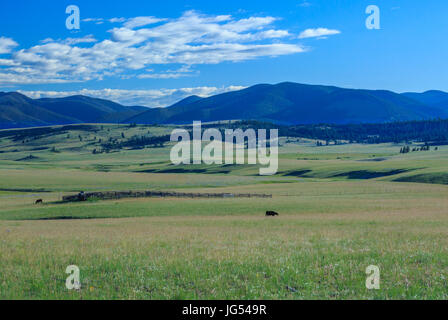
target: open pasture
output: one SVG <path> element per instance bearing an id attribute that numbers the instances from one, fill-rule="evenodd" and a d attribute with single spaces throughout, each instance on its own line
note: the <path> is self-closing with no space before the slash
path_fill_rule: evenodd
<path id="1" fill-rule="evenodd" d="M 105 126 L 94 133 L 75 130 L 42 137 L 14 145 L 11 137 L 0 137 L 0 298 L 25 299 L 51 298 L 58 299 L 323 299 L 447 299 L 448 186 L 443 183 L 448 171 L 448 147 L 440 146 L 438 151 L 399 154 L 400 144 L 317 146 L 314 141 L 282 139 L 280 149 L 279 174 L 268 177 L 257 176 L 258 166 L 173 166 L 168 163 L 169 146 L 93 154 L 94 141 L 112 135 L 118 139 L 131 134 L 164 131 L 158 127 Z M 156 198 L 60 203 L 61 196 L 81 191 L 142 190 L 148 189 L 185 192 L 273 193 L 273 199 L 182 199 Z M 74 264 L 80 267 L 82 288 L 78 291 L 68 291 L 65 286 L 65 267 Z M 375 264 L 381 269 L 381 289 L 370 291 L 365 288 L 365 268 Z M 280 217 L 268 218 L 263 215 L 268 210 L 279 211 Z M 44 199 L 43 205 L 34 205 L 35 199 Z M 422 178 L 433 177 L 427 184 Z"/>

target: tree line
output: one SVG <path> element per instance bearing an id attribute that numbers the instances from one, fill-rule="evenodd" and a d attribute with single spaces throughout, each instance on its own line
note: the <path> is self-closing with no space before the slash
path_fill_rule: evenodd
<path id="1" fill-rule="evenodd" d="M 224 124 L 225 127 L 232 128 L 264 128 L 268 129 L 279 128 L 279 136 L 294 137 L 322 140 L 328 142 L 332 141 L 336 143 L 343 140 L 352 143 L 361 143 L 372 144 L 392 142 L 395 143 L 404 143 L 412 141 L 419 142 L 426 142 L 429 144 L 448 144 L 448 120 L 433 120 L 398 122 L 375 124 L 342 124 L 338 125 L 332 124 L 315 124 L 284 126 L 265 122 L 249 121 L 236 122 Z"/>

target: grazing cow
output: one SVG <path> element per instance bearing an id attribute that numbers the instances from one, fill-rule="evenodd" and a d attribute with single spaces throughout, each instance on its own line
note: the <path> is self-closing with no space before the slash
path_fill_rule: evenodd
<path id="1" fill-rule="evenodd" d="M 266 214 L 266 216 L 278 216 L 280 215 L 276 212 L 272 211 L 267 211 Z"/>
<path id="2" fill-rule="evenodd" d="M 35 201 L 35 204 L 43 204 L 43 200 L 41 199 L 39 199 Z"/>

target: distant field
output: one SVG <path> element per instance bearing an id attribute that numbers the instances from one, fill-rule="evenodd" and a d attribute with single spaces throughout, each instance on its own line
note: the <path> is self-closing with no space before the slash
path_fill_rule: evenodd
<path id="1" fill-rule="evenodd" d="M 258 166 L 173 166 L 168 162 L 170 146 L 94 154 L 93 149 L 100 149 L 99 139 L 126 139 L 134 135 L 164 135 L 171 128 L 109 125 L 98 125 L 94 131 L 79 129 L 34 137 L 0 136 L 0 277 L 0 298 L 113 299 L 315 299 L 443 299 L 447 298 L 448 242 L 448 146 L 440 146 L 438 150 L 398 153 L 403 145 L 387 144 L 370 145 L 350 144 L 317 147 L 314 140 L 281 138 L 279 174 L 269 177 L 258 176 Z M 60 202 L 62 195 L 84 191 L 121 190 L 148 190 L 201 192 L 270 193 L 273 199 L 128 199 L 65 204 Z M 65 288 L 65 268 L 73 263 L 81 268 L 82 290 L 72 292 Z M 365 268 L 372 264 L 381 267 L 381 290 L 370 291 L 365 288 Z M 264 218 L 265 210 L 279 211 L 280 218 Z M 44 205 L 34 205 L 35 199 L 44 199 Z"/>

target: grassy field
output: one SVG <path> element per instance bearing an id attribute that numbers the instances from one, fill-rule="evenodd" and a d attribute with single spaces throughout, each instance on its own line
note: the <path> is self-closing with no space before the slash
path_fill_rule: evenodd
<path id="1" fill-rule="evenodd" d="M 400 154 L 401 145 L 388 144 L 372 145 L 345 144 L 316 147 L 315 141 L 303 139 L 281 139 L 279 174 L 269 177 L 258 176 L 258 166 L 173 166 L 168 162 L 170 146 L 94 154 L 92 150 L 100 148 L 99 139 L 125 139 L 134 135 L 167 134 L 169 127 L 98 126 L 95 131 L 79 129 L 19 139 L 13 135 L 0 137 L 0 299 L 316 299 L 448 299 L 448 239 L 448 147 L 441 146 L 438 150 Z M 196 192 L 270 193 L 273 199 L 128 199 L 65 204 L 60 202 L 61 196 L 84 191 L 123 190 L 148 190 Z M 65 268 L 76 264 L 81 270 L 81 290 L 68 291 L 65 286 Z M 376 264 L 381 270 L 381 290 L 367 290 L 365 268 Z M 275 210 L 281 214 L 276 218 L 264 218 L 265 210 Z M 44 199 L 44 205 L 34 205 L 35 199 Z"/>

